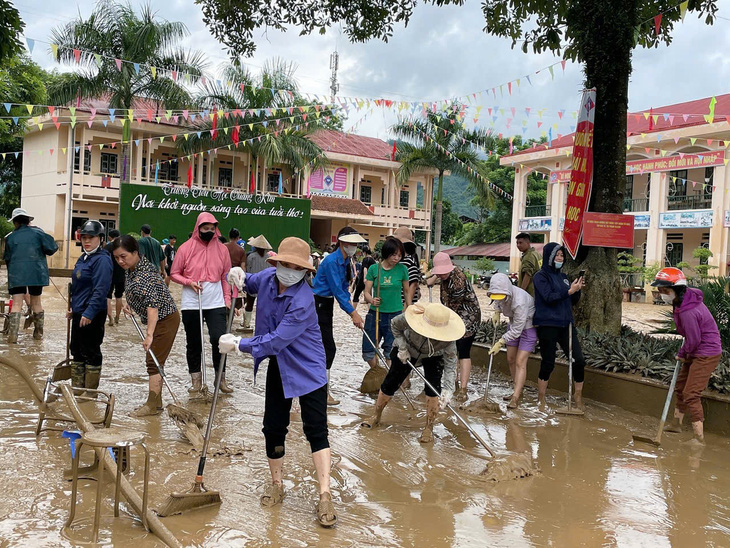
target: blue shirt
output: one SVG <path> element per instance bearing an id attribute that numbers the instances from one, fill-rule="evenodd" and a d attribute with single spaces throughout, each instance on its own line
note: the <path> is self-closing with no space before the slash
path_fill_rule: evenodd
<path id="1" fill-rule="evenodd" d="M 347 314 L 351 314 L 355 309 L 351 301 L 349 290 L 349 285 L 347 279 L 347 269 L 351 267 L 351 258 L 345 257 L 339 247 L 336 250 L 323 259 L 319 266 L 314 280 L 313 287 L 314 294 L 321 297 L 332 297 L 336 298 L 340 306 Z"/>
<path id="2" fill-rule="evenodd" d="M 77 261 L 72 274 L 71 301 L 73 313 L 81 313 L 83 317 L 92 320 L 99 314 L 107 312 L 107 294 L 112 282 L 112 260 L 110 254 L 105 250 L 101 248 L 91 255 L 82 254 Z"/>
<path id="3" fill-rule="evenodd" d="M 241 339 L 238 350 L 251 354 L 254 358 L 254 376 L 261 361 L 270 356 L 275 356 L 278 362 L 285 398 L 292 398 L 307 394 L 327 384 L 325 354 L 315 308 L 312 290 L 305 280 L 287 288 L 283 293 L 279 294 L 278 281 L 275 275 L 276 269 L 270 267 L 258 273 L 246 276 L 245 285 L 247 293 L 258 293 L 254 338 Z"/>

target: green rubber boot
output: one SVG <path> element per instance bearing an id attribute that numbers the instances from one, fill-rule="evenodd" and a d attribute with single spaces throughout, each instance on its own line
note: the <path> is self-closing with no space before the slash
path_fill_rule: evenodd
<path id="1" fill-rule="evenodd" d="M 8 317 L 8 343 L 17 343 L 19 327 L 20 327 L 20 311 L 15 313 L 10 313 Z"/>
<path id="2" fill-rule="evenodd" d="M 85 379 L 86 367 L 84 363 L 79 361 L 71 361 L 71 374 L 72 386 L 75 388 L 79 388 L 83 389 L 85 386 Z"/>
<path id="3" fill-rule="evenodd" d="M 102 365 L 86 365 L 85 380 L 84 384 L 85 388 L 94 390 L 98 389 L 100 380 L 101 369 Z M 87 395 L 91 397 L 96 397 L 96 393 L 88 393 Z"/>
<path id="4" fill-rule="evenodd" d="M 34 326 L 33 337 L 36 340 L 40 340 L 43 338 L 44 330 L 44 311 L 43 311 L 33 314 L 33 322 Z"/>

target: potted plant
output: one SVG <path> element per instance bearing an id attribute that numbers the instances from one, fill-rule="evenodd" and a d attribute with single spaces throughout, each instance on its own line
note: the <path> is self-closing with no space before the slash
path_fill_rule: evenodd
<path id="1" fill-rule="evenodd" d="M 694 267 L 693 268 L 698 275 L 701 284 L 707 281 L 709 269 L 717 268 L 717 266 L 708 264 L 709 258 L 714 256 L 713 252 L 708 248 L 703 246 L 699 246 L 693 250 L 693 257 L 699 259 L 699 265 Z"/>
<path id="2" fill-rule="evenodd" d="M 641 278 L 638 274 L 642 273 L 643 269 L 640 265 L 642 260 L 625 251 L 618 253 L 617 259 L 619 274 L 622 286 L 623 298 L 623 302 L 630 302 L 632 289 L 640 284 Z"/>

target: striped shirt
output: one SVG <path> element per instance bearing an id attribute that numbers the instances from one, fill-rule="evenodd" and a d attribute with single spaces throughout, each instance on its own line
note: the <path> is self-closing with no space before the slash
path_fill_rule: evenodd
<path id="1" fill-rule="evenodd" d="M 415 303 L 419 301 L 421 297 L 420 289 L 421 273 L 419 266 L 418 260 L 416 255 L 410 255 L 406 254 L 401 261 L 402 264 L 408 268 L 408 278 L 409 284 L 416 283 L 416 289 L 412 299 L 412 303 Z M 405 305 L 405 297 L 403 294 L 402 299 Z"/>

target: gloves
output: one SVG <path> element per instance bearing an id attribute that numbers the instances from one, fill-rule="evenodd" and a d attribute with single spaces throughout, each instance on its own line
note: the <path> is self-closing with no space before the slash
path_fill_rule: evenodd
<path id="1" fill-rule="evenodd" d="M 494 325 L 498 325 L 501 321 L 501 314 L 500 310 L 495 310 L 492 317 L 492 322 Z"/>
<path id="2" fill-rule="evenodd" d="M 441 394 L 439 398 L 439 406 L 442 411 L 447 407 L 450 402 L 453 395 L 453 391 L 449 390 L 442 390 Z"/>
<path id="3" fill-rule="evenodd" d="M 405 363 L 411 359 L 410 353 L 407 349 L 403 349 L 399 348 L 397 356 L 400 361 L 405 364 Z"/>
<path id="4" fill-rule="evenodd" d="M 491 348 L 489 351 L 490 356 L 491 355 L 495 355 L 496 354 L 504 347 L 505 343 L 504 339 L 499 339 Z"/>
<path id="5" fill-rule="evenodd" d="M 239 291 L 243 291 L 244 284 L 245 282 L 246 274 L 241 267 L 232 267 L 227 275 L 227 280 L 230 285 L 234 285 Z"/>
<path id="6" fill-rule="evenodd" d="M 219 352 L 223 354 L 227 354 L 236 351 L 238 351 L 241 338 L 229 333 L 221 336 L 218 342 Z"/>

